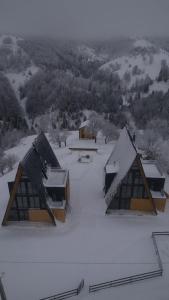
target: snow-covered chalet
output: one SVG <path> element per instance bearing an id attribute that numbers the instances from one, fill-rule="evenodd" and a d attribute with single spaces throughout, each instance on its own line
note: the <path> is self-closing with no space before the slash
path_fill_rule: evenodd
<path id="1" fill-rule="evenodd" d="M 2 225 L 6 225 L 12 222 L 24 221 L 41 222 L 48 222 L 56 226 L 55 219 L 65 222 L 66 210 L 69 199 L 69 174 L 68 170 L 63 170 L 60 165 L 44 133 L 42 131 L 35 140 L 23 159 L 19 163 L 15 178 L 13 181 L 8 182 L 9 191 L 10 195 L 5 214 L 3 220 Z"/>
<path id="2" fill-rule="evenodd" d="M 157 214 L 157 211 L 165 211 L 166 195 L 164 191 L 165 178 L 156 161 L 142 159 L 141 155 L 136 147 L 130 134 L 127 128 L 124 128 L 121 133 L 116 145 L 105 166 L 105 184 L 104 188 L 105 192 L 105 199 L 107 206 L 106 213 L 110 213 L 116 210 L 132 210 L 150 212 Z"/>

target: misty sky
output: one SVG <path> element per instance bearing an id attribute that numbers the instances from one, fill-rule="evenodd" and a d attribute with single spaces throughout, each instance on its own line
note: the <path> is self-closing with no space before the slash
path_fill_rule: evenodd
<path id="1" fill-rule="evenodd" d="M 59 37 L 74 38 L 106 38 L 122 36 L 142 36 L 159 35 L 168 36 L 169 34 L 169 0 L 0 0 L 0 33 L 6 33 L 29 34 Z"/>

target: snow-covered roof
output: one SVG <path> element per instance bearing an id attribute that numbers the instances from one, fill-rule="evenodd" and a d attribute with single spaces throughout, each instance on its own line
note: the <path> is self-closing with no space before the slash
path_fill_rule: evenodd
<path id="1" fill-rule="evenodd" d="M 151 192 L 152 198 L 155 199 L 166 199 L 166 197 L 165 193 L 164 193 L 160 191 L 156 191 L 150 190 Z"/>
<path id="2" fill-rule="evenodd" d="M 125 128 L 121 131 L 119 139 L 112 154 L 111 154 L 106 166 L 107 168 L 107 165 L 113 165 L 114 163 L 118 164 L 119 168 L 118 172 L 113 181 L 107 193 L 105 198 L 107 205 L 109 205 L 112 199 L 112 197 L 115 193 L 116 192 L 119 185 L 127 173 L 135 159 L 137 154 L 136 150 L 132 143 L 126 128 Z"/>
<path id="3" fill-rule="evenodd" d="M 119 170 L 119 163 L 117 160 L 115 163 L 115 160 L 113 164 L 107 164 L 106 167 L 106 171 L 107 175 L 109 173 L 117 173 Z"/>
<path id="4" fill-rule="evenodd" d="M 158 168 L 155 161 L 152 161 L 142 160 L 142 164 L 146 178 L 165 178 L 165 177 Z"/>
<path id="5" fill-rule="evenodd" d="M 53 168 L 49 168 L 47 171 L 47 179 L 43 179 L 44 186 L 47 187 L 64 187 L 66 183 L 67 174 L 67 170 Z"/>
<path id="6" fill-rule="evenodd" d="M 82 122 L 80 126 L 79 125 L 79 129 L 84 127 L 89 126 L 89 120 L 85 120 L 87 121 Z"/>

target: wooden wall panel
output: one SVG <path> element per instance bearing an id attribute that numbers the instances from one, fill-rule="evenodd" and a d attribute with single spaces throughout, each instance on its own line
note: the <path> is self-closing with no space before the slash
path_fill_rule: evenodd
<path id="1" fill-rule="evenodd" d="M 149 199 L 138 199 L 132 198 L 131 200 L 130 209 L 133 210 L 144 211 L 153 212 L 154 210 L 154 209 L 151 199 L 147 198 Z"/>
<path id="2" fill-rule="evenodd" d="M 29 219 L 29 221 L 36 222 L 43 222 L 52 223 L 51 217 L 50 217 L 48 212 L 47 210 L 37 209 L 29 209 L 28 213 Z"/>
<path id="3" fill-rule="evenodd" d="M 52 209 L 52 212 L 56 219 L 62 222 L 65 222 L 66 217 L 66 213 L 65 209 Z"/>

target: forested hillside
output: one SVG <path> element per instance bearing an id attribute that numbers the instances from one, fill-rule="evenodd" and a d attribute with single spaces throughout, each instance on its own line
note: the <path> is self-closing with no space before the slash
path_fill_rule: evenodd
<path id="1" fill-rule="evenodd" d="M 69 120 L 74 120 L 74 128 L 76 128 L 82 119 L 84 110 L 95 111 L 103 115 L 117 126 L 121 127 L 126 123 L 129 112 L 138 128 L 146 127 L 147 122 L 155 118 L 168 120 L 169 63 L 169 53 L 167 50 L 168 41 L 160 40 L 146 41 L 148 40 L 115 39 L 111 41 L 95 42 L 68 41 L 40 38 L 19 38 L 6 36 L 0 39 L 0 55 L 1 77 L 2 84 L 0 84 L 1 102 L 6 104 L 3 107 L 1 115 L 5 118 L 11 115 L 11 111 L 20 114 L 29 121 L 28 125 L 34 123 L 37 117 L 48 114 L 52 111 L 57 111 L 58 117 L 65 121 L 61 123 L 66 127 L 72 128 L 72 122 Z M 10 83 L 4 84 L 5 78 L 9 78 L 12 87 L 7 88 Z M 159 47 L 163 44 L 165 50 Z M 9 108 L 9 100 L 12 104 Z M 5 89 L 9 90 L 6 94 Z"/>

